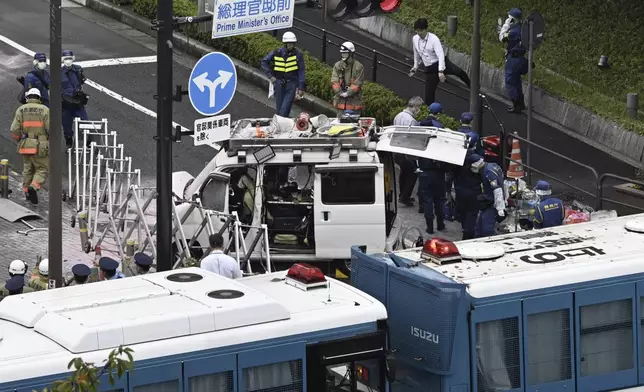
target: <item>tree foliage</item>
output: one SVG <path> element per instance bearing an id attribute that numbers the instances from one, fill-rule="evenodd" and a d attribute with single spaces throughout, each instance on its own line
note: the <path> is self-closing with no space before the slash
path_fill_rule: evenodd
<path id="1" fill-rule="evenodd" d="M 98 367 L 93 362 L 85 362 L 82 358 L 78 357 L 71 360 L 68 365 L 68 369 L 74 369 L 72 374 L 68 379 L 55 381 L 52 387 L 43 389 L 41 392 L 97 392 L 100 382 L 102 376 L 107 375 L 110 384 L 114 385 L 118 377 L 119 380 L 127 371 L 131 371 L 133 366 L 133 349 L 120 346 L 116 349 L 112 350 L 102 366 Z M 34 389 L 33 392 L 39 392 Z"/>

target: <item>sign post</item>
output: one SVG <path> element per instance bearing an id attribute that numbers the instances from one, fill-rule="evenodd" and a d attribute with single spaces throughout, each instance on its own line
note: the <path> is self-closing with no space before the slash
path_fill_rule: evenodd
<path id="1" fill-rule="evenodd" d="M 527 121 L 527 139 L 530 143 L 532 140 L 531 136 L 533 117 L 533 104 L 532 100 L 533 92 L 533 71 L 534 51 L 543 41 L 545 33 L 545 22 L 540 12 L 534 11 L 524 20 L 521 31 L 521 39 L 523 44 L 528 43 L 528 97 L 527 104 L 528 108 Z M 531 171 L 528 167 L 531 167 L 531 153 L 530 144 L 528 144 L 526 152 L 526 164 L 528 168 L 527 172 L 527 183 L 531 185 Z"/>

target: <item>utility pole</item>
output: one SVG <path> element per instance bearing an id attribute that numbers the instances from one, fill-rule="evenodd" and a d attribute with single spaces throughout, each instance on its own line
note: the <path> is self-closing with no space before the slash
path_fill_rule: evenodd
<path id="1" fill-rule="evenodd" d="M 173 254 L 172 249 L 172 210 L 172 142 L 173 86 L 172 82 L 173 74 L 173 46 L 172 42 L 173 30 L 173 0 L 159 0 L 158 4 L 157 21 L 158 26 L 157 37 L 157 134 L 156 138 L 157 144 L 157 244 L 157 271 L 167 271 L 172 269 Z"/>
<path id="2" fill-rule="evenodd" d="M 62 120 L 62 76 L 61 72 L 62 40 L 62 29 L 61 0 L 50 0 L 50 54 L 49 52 L 51 82 L 50 89 L 50 118 L 49 141 L 50 145 L 49 154 L 49 215 L 48 248 L 49 270 L 49 288 L 62 287 L 63 278 L 62 271 L 62 168 L 65 167 L 62 140 L 62 132 L 61 128 Z"/>
<path id="3" fill-rule="evenodd" d="M 473 124 L 473 130 L 480 135 L 482 131 L 481 126 L 482 112 L 482 108 L 479 102 L 480 98 L 480 71 L 481 49 L 480 22 L 481 9 L 480 0 L 473 0 L 473 22 L 472 47 L 471 64 L 470 77 L 471 81 L 470 88 L 470 110 L 473 114 L 474 119 Z"/>

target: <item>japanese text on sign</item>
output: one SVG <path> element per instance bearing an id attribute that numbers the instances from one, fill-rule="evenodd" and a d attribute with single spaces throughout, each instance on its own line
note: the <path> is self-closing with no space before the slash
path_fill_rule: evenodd
<path id="1" fill-rule="evenodd" d="M 288 28 L 292 27 L 294 10 L 294 0 L 216 0 L 213 12 L 214 17 L 213 21 L 212 38 L 218 38 L 250 33 Z"/>
<path id="2" fill-rule="evenodd" d="M 220 141 L 229 139 L 230 135 L 230 115 L 228 114 L 216 116 L 197 120 L 195 120 L 194 126 L 194 145 L 196 146 L 200 145 L 213 144 Z"/>

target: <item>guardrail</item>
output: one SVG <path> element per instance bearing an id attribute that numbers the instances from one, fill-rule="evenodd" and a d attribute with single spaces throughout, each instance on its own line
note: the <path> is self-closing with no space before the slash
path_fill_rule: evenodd
<path id="1" fill-rule="evenodd" d="M 382 67 L 408 77 L 409 70 L 414 65 L 378 51 L 365 45 L 354 42 L 349 39 L 305 21 L 298 18 L 294 18 L 295 23 L 293 24 L 292 29 L 298 31 L 315 38 L 321 41 L 321 61 L 327 64 L 327 51 L 329 46 L 340 48 L 342 43 L 348 41 L 353 42 L 356 47 L 364 49 L 370 55 L 365 55 L 360 51 L 356 51 L 355 56 L 371 61 L 371 81 L 377 83 L 378 69 Z M 443 87 L 439 84 L 438 89 L 444 92 L 469 102 L 469 94 L 465 95 L 461 95 Z M 426 79 L 413 76 L 409 78 L 426 84 Z M 447 83 L 454 87 L 461 88 L 458 84 L 451 83 L 448 78 Z M 278 31 L 273 29 L 272 34 L 276 38 L 278 35 Z M 334 42 L 333 38 L 337 39 L 340 42 Z M 405 67 L 403 70 L 399 67 Z"/>

